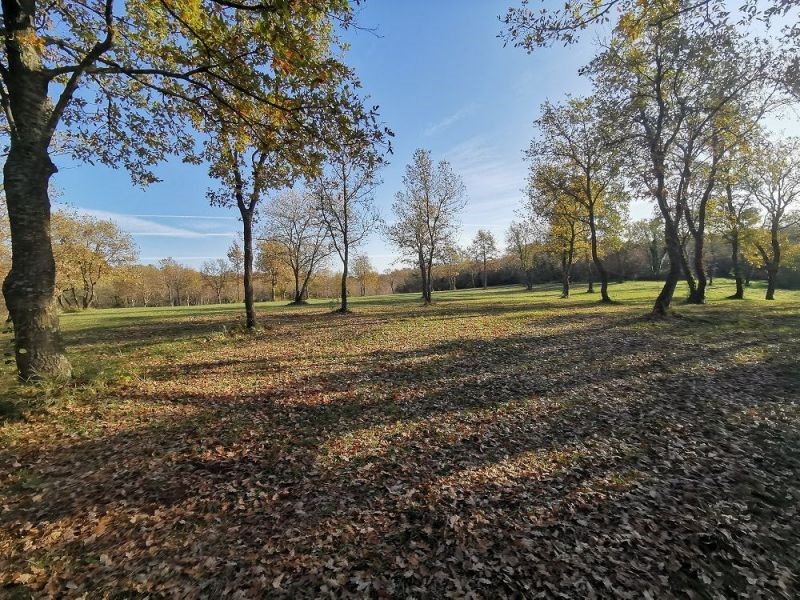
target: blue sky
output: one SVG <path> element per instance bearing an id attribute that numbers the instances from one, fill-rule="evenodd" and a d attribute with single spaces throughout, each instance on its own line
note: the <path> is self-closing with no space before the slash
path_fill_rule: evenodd
<path id="1" fill-rule="evenodd" d="M 394 193 L 400 189 L 404 167 L 417 147 L 430 148 L 435 159 L 446 158 L 465 180 L 469 201 L 462 219 L 461 243 L 469 242 L 479 227 L 491 230 L 502 245 L 504 232 L 521 201 L 526 169 L 522 154 L 531 139 L 538 107 L 545 99 L 558 100 L 568 92 L 578 94 L 589 92 L 588 82 L 578 76 L 577 71 L 594 53 L 590 35 L 572 48 L 552 48 L 529 55 L 518 49 L 504 46 L 497 36 L 501 29 L 498 16 L 506 10 L 509 0 L 369 0 L 358 10 L 358 23 L 365 28 L 376 28 L 376 32 L 352 31 L 346 35 L 351 47 L 346 59 L 357 71 L 372 102 L 380 105 L 382 118 L 395 134 L 390 165 L 382 171 L 383 184 L 377 189 L 377 204 L 384 218 L 391 220 L 390 206 Z M 204 167 L 169 161 L 156 171 L 162 181 L 143 190 L 131 186 L 127 173 L 98 166 L 62 164 L 54 182 L 61 193 L 60 201 L 114 221 L 134 235 L 143 262 L 154 262 L 167 256 L 197 268 L 205 259 L 222 257 L 239 230 L 236 210 L 209 207 L 204 194 L 211 183 Z M 394 251 L 376 234 L 364 248 L 378 270 L 396 265 Z M 635 203 L 630 216 L 641 219 L 652 211 L 648 203 Z"/>
<path id="2" fill-rule="evenodd" d="M 403 170 L 416 147 L 430 148 L 435 158 L 447 158 L 464 178 L 470 202 L 463 216 L 462 241 L 466 243 L 480 226 L 493 230 L 500 242 L 520 198 L 526 172 L 521 153 L 532 137 L 532 126 L 539 104 L 547 98 L 561 98 L 566 91 L 584 92 L 587 84 L 577 76 L 577 69 L 591 56 L 589 43 L 567 49 L 555 48 L 530 56 L 515 48 L 505 48 L 497 36 L 501 28 L 497 17 L 508 7 L 507 1 L 467 0 L 368 0 L 359 10 L 358 23 L 365 28 L 377 28 L 375 33 L 353 30 L 346 35 L 351 47 L 346 60 L 355 67 L 372 102 L 380 105 L 383 120 L 395 132 L 393 157 L 382 173 L 383 183 L 377 191 L 377 204 L 385 219 L 391 219 L 390 206 L 394 193 L 400 189 Z M 240 228 L 235 211 L 208 206 L 204 193 L 211 183 L 204 167 L 185 165 L 174 159 L 157 168 L 161 182 L 142 189 L 133 187 L 125 171 L 83 164 L 75 165 L 62 161 L 53 183 L 60 192 L 59 201 L 114 221 L 135 236 L 143 263 L 169 256 L 196 268 L 206 259 L 222 256 Z M 379 270 L 393 265 L 394 253 L 377 234 L 364 249 Z"/>

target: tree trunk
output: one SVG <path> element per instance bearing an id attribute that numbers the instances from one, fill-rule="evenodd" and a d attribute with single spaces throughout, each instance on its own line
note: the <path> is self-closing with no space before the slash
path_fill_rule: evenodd
<path id="1" fill-rule="evenodd" d="M 47 153 L 46 146 L 33 132 L 25 132 L 11 137 L 11 144 L 4 168 L 4 187 L 10 224 L 12 251 L 12 266 L 3 284 L 3 292 L 14 330 L 15 358 L 19 376 L 25 380 L 40 378 L 68 378 L 71 374 L 71 367 L 64 353 L 55 298 L 55 264 L 52 252 L 50 232 L 50 203 L 48 195 L 49 180 L 55 169 Z M 25 101 L 38 105 L 43 112 L 46 104 L 46 85 L 42 84 L 38 89 L 28 91 Z M 24 114 L 17 124 L 17 128 L 26 128 Z M 25 133 L 30 134 L 30 139 L 25 139 Z"/>
<path id="2" fill-rule="evenodd" d="M 777 276 L 781 258 L 781 251 L 779 237 L 778 220 L 774 216 L 771 228 L 771 237 L 772 259 L 767 266 L 768 282 L 765 300 L 774 300 Z"/>
<path id="3" fill-rule="evenodd" d="M 482 283 L 483 288 L 485 291 L 488 287 L 487 282 L 487 264 L 486 259 L 484 256 L 483 262 Z"/>
<path id="4" fill-rule="evenodd" d="M 697 285 L 691 271 L 685 249 L 681 243 L 680 252 L 680 265 L 689 290 L 689 294 L 688 298 L 691 298 L 696 293 Z"/>
<path id="5" fill-rule="evenodd" d="M 731 297 L 731 299 L 743 299 L 744 295 L 744 291 L 743 278 L 741 273 L 741 269 L 739 253 L 739 239 L 738 232 L 734 232 L 731 238 L 731 256 L 733 271 L 736 287 L 736 291 Z"/>
<path id="6" fill-rule="evenodd" d="M 254 330 L 256 326 L 256 313 L 254 303 L 253 276 L 253 237 L 252 233 L 253 215 L 253 210 L 240 210 L 243 223 L 243 251 L 244 255 L 243 276 L 244 299 L 246 316 L 246 326 L 248 330 Z"/>
<path id="7" fill-rule="evenodd" d="M 776 285 L 776 281 L 778 270 L 777 268 L 769 268 L 767 271 L 768 276 L 767 283 L 767 289 L 765 299 L 768 300 L 774 300 Z"/>
<path id="8" fill-rule="evenodd" d="M 562 298 L 569 298 L 570 294 L 570 267 L 568 259 L 568 253 L 566 250 L 562 252 Z"/>
<path id="9" fill-rule="evenodd" d="M 341 281 L 341 306 L 338 312 L 346 313 L 348 311 L 347 283 L 349 260 L 348 249 L 345 247 L 343 259 L 343 269 Z"/>
<path id="10" fill-rule="evenodd" d="M 705 304 L 705 292 L 707 284 L 707 278 L 704 261 L 704 236 L 702 232 L 698 232 L 698 235 L 694 238 L 695 244 L 694 265 L 697 278 L 696 286 L 692 291 L 690 285 L 690 294 L 688 299 L 688 303 L 697 304 Z"/>
<path id="11" fill-rule="evenodd" d="M 590 211 L 589 218 L 591 250 L 591 254 L 593 262 L 597 270 L 601 286 L 601 302 L 610 304 L 611 300 L 608 294 L 608 274 L 599 256 L 597 239 L 596 226 L 594 216 L 593 207 Z M 592 282 L 590 280 L 589 292 L 593 292 Z"/>
<path id="12" fill-rule="evenodd" d="M 665 240 L 667 248 L 667 254 L 669 258 L 669 270 L 668 270 L 665 283 L 654 304 L 652 311 L 652 315 L 661 317 L 666 316 L 674 294 L 676 287 L 681 275 L 683 262 L 683 252 L 677 230 L 677 225 L 674 223 L 669 215 L 665 215 Z"/>

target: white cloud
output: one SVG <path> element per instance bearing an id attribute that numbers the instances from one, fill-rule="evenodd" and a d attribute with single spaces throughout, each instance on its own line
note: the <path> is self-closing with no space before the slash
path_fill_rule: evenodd
<path id="1" fill-rule="evenodd" d="M 478 107 L 474 104 L 469 104 L 452 113 L 436 123 L 430 125 L 425 129 L 423 133 L 426 137 L 431 136 L 448 127 L 472 113 Z"/>
<path id="2" fill-rule="evenodd" d="M 134 236 L 155 236 L 181 238 L 228 237 L 233 237 L 237 235 L 237 231 L 200 231 L 186 227 L 175 227 L 156 222 L 153 218 L 171 217 L 180 218 L 190 222 L 195 219 L 206 219 L 211 218 L 228 219 L 224 217 L 211 217 L 196 215 L 146 215 L 152 218 L 147 218 L 143 215 L 126 214 L 96 209 L 77 208 L 78 211 L 94 217 L 113 221 L 121 228 Z M 206 225 L 200 225 L 198 229 L 205 229 Z"/>
<path id="3" fill-rule="evenodd" d="M 473 137 L 455 146 L 445 153 L 445 157 L 452 165 L 455 171 L 462 176 L 467 189 L 469 200 L 467 214 L 492 213 L 496 214 L 510 207 L 515 207 L 522 197 L 521 189 L 524 185 L 526 170 L 521 154 L 515 159 L 509 158 L 508 151 L 502 152 L 486 143 L 479 137 Z"/>

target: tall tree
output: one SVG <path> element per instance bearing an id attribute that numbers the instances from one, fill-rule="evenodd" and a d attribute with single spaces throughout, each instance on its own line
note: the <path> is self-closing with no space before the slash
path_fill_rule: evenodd
<path id="1" fill-rule="evenodd" d="M 506 233 L 506 243 L 507 251 L 512 253 L 523 274 L 525 279 L 526 289 L 530 291 L 533 287 L 533 274 L 537 256 L 537 242 L 539 242 L 539 235 L 536 227 L 529 220 L 513 221 L 509 226 Z"/>
<path id="2" fill-rule="evenodd" d="M 287 279 L 287 267 L 286 262 L 283 257 L 285 253 L 285 249 L 277 242 L 270 240 L 260 240 L 258 246 L 258 250 L 256 262 L 256 268 L 265 277 L 270 288 L 270 293 L 269 297 L 270 301 L 275 301 L 276 297 L 276 289 L 279 284 Z"/>
<path id="3" fill-rule="evenodd" d="M 781 264 L 784 233 L 787 229 L 800 223 L 800 212 L 793 211 L 800 200 L 800 138 L 792 138 L 761 146 L 759 150 L 760 160 L 756 162 L 748 177 L 748 189 L 763 210 L 764 228 L 764 235 L 754 241 L 768 275 L 766 300 L 774 300 L 777 276 Z"/>
<path id="4" fill-rule="evenodd" d="M 560 169 L 541 170 L 543 182 L 572 197 L 582 209 L 580 213 L 589 231 L 591 257 L 600 279 L 601 287 L 601 302 L 611 302 L 608 292 L 608 274 L 601 257 L 602 253 L 599 247 L 603 224 L 618 224 L 620 220 L 616 216 L 624 212 L 627 196 L 623 191 L 619 178 L 624 138 L 615 127 L 603 119 L 596 99 L 590 98 L 571 98 L 563 105 L 555 106 L 547 102 L 541 107 L 541 114 L 536 123 L 539 133 L 530 146 L 527 155 L 530 161 L 552 161 L 562 165 Z M 548 177 L 554 173 L 559 177 Z"/>
<path id="5" fill-rule="evenodd" d="M 587 235 L 583 213 L 583 208 L 575 199 L 574 195 L 566 194 L 557 186 L 551 185 L 550 181 L 562 179 L 564 174 L 559 174 L 560 165 L 533 163 L 528 177 L 527 192 L 524 208 L 531 222 L 542 222 L 546 224 L 547 232 L 547 243 L 550 248 L 560 259 L 562 278 L 562 298 L 569 298 L 571 290 L 571 272 L 576 257 L 584 251 L 584 241 Z"/>
<path id="6" fill-rule="evenodd" d="M 327 236 L 327 228 L 320 218 L 315 199 L 307 192 L 300 193 L 289 191 L 276 196 L 267 208 L 267 221 L 265 231 L 265 238 L 283 247 L 282 256 L 293 275 L 295 289 L 293 303 L 298 304 L 305 303 L 310 279 L 333 250 Z"/>
<path id="7" fill-rule="evenodd" d="M 686 264 L 681 235 L 697 168 L 697 161 L 703 138 L 710 135 L 714 119 L 731 104 L 761 82 L 763 71 L 761 58 L 751 56 L 731 27 L 710 28 L 686 22 L 682 16 L 665 21 L 659 21 L 642 32 L 625 32 L 590 67 L 597 86 L 607 101 L 621 108 L 617 121 L 631 124 L 629 153 L 631 171 L 636 173 L 640 184 L 654 199 L 664 222 L 664 235 L 670 267 L 664 285 L 653 306 L 653 315 L 665 316 L 673 298 L 677 283 L 683 272 L 691 281 L 691 274 Z"/>
<path id="8" fill-rule="evenodd" d="M 326 228 L 331 241 L 342 262 L 341 291 L 341 303 L 340 312 L 348 313 L 347 282 L 351 252 L 362 244 L 380 223 L 380 216 L 374 205 L 374 191 L 378 184 L 377 171 L 383 161 L 374 146 L 358 138 L 343 144 L 338 151 L 331 153 L 323 174 L 311 186 L 317 200 L 320 217 Z"/>
<path id="9" fill-rule="evenodd" d="M 2 287 L 14 326 L 17 367 L 21 378 L 70 376 L 71 368 L 65 356 L 54 303 L 55 271 L 50 233 L 49 179 L 57 171 L 50 154 L 58 132 L 59 149 L 76 159 L 126 167 L 139 184 L 155 180 L 151 169 L 165 154 L 176 153 L 193 157 L 191 129 L 206 122 L 210 103 L 223 108 L 222 117 L 248 121 L 258 113 L 248 108 L 256 104 L 293 119 L 299 105 L 262 92 L 281 76 L 278 71 L 283 63 L 290 64 L 321 31 L 330 29 L 333 22 L 348 24 L 352 13 L 344 0 L 313 0 L 288 7 L 282 2 L 131 0 L 124 5 L 120 0 L 57 0 L 49 3 L 30 0 L 2 0 L 3 42 L 0 52 L 0 131 L 10 147 L 4 164 L 4 186 L 12 233 L 13 265 Z"/>
<path id="10" fill-rule="evenodd" d="M 443 246 L 451 242 L 458 228 L 460 213 L 466 205 L 466 190 L 461 177 L 454 172 L 450 164 L 444 160 L 435 165 L 428 150 L 418 149 L 414 154 L 411 163 L 407 165 L 403 179 L 404 190 L 397 192 L 392 206 L 395 222 L 386 229 L 387 237 L 407 258 L 419 267 L 424 302 L 429 305 L 432 300 L 432 287 L 431 272 L 434 261 Z"/>
<path id="11" fill-rule="evenodd" d="M 57 268 L 57 296 L 59 304 L 64 307 L 85 309 L 91 306 L 95 300 L 97 283 L 102 279 L 110 275 L 113 269 L 132 264 L 137 258 L 138 250 L 130 234 L 123 231 L 112 221 L 81 214 L 58 211 L 52 215 L 52 235 L 54 256 Z"/>
<path id="12" fill-rule="evenodd" d="M 353 276 L 359 283 L 361 297 L 366 296 L 368 283 L 376 279 L 377 275 L 367 255 L 362 254 L 355 257 L 353 264 Z"/>
<path id="13" fill-rule="evenodd" d="M 210 285 L 216 296 L 216 300 L 218 304 L 222 303 L 222 295 L 233 273 L 230 263 L 224 259 L 220 258 L 204 262 L 201 268 L 201 274 L 206 282 Z"/>
<path id="14" fill-rule="evenodd" d="M 744 261 L 749 248 L 754 248 L 756 232 L 761 224 L 761 218 L 755 201 L 745 184 L 746 166 L 751 160 L 751 150 L 737 148 L 724 159 L 720 167 L 720 186 L 723 192 L 717 194 L 718 200 L 712 205 L 711 224 L 714 231 L 730 244 L 731 266 L 736 288 L 730 299 L 743 299 L 745 288 Z"/>
<path id="15" fill-rule="evenodd" d="M 727 23 L 725 3 L 720 0 L 696 3 L 690 1 L 640 3 L 633 0 L 611 0 L 598 3 L 570 0 L 561 8 L 534 13 L 525 1 L 520 8 L 512 8 L 506 16 L 507 40 L 530 51 L 558 40 L 568 43 L 575 42 L 579 31 L 591 24 L 617 17 L 613 37 L 599 57 L 584 71 L 594 78 L 596 92 L 605 107 L 616 112 L 614 119 L 630 136 L 630 172 L 637 174 L 641 184 L 654 199 L 664 220 L 665 239 L 670 265 L 665 284 L 653 307 L 653 315 L 666 315 L 684 264 L 680 237 L 699 139 L 708 131 L 711 122 L 719 111 L 775 73 L 777 62 L 767 54 L 758 51 L 758 44 L 746 44 L 735 27 Z M 700 4 L 709 10 L 697 11 Z"/>
<path id="16" fill-rule="evenodd" d="M 481 265 L 482 281 L 482 286 L 485 291 L 488 287 L 488 271 L 487 266 L 489 261 L 493 260 L 496 256 L 498 250 L 495 238 L 490 231 L 483 229 L 479 229 L 472 241 L 471 245 L 473 254 L 478 257 Z"/>

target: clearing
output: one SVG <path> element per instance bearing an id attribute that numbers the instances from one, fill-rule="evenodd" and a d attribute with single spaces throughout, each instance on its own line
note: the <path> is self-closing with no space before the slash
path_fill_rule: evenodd
<path id="1" fill-rule="evenodd" d="M 16 386 L 9 365 L 4 372 L 4 422 L 0 430 L 0 595 L 6 597 L 364 597 L 654 597 L 798 597 L 800 478 L 800 369 L 800 292 L 781 291 L 773 304 L 762 300 L 764 290 L 752 288 L 746 301 L 724 300 L 733 290 L 729 282 L 717 280 L 707 306 L 674 306 L 681 317 L 657 323 L 644 318 L 660 284 L 641 282 L 611 286 L 618 304 L 602 306 L 580 286 L 570 300 L 559 300 L 556 285 L 531 291 L 508 288 L 437 293 L 435 306 L 423 308 L 414 294 L 353 299 L 354 315 L 332 315 L 329 302 L 296 308 L 275 304 L 258 306 L 264 329 L 253 336 L 238 333 L 242 305 L 91 311 L 62 317 L 78 379 L 66 389 Z"/>

